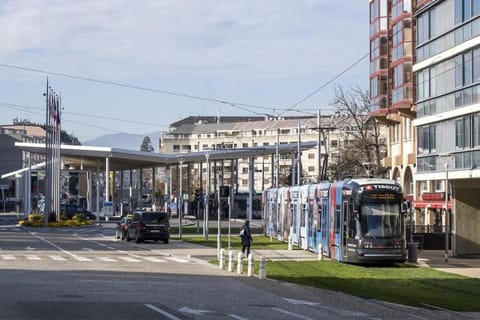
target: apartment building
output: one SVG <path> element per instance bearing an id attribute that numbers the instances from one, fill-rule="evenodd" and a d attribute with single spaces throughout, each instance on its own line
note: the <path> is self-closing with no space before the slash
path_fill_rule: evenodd
<path id="1" fill-rule="evenodd" d="M 451 232 L 452 248 L 454 254 L 480 254 L 480 200 L 478 196 L 480 189 L 480 0 L 445 0 L 443 1 L 418 1 L 415 14 L 417 27 L 416 60 L 413 70 L 416 76 L 416 100 L 417 118 L 414 122 L 417 132 L 417 173 L 415 177 L 419 200 L 425 202 L 425 197 L 436 200 L 436 219 L 441 219 Z M 445 203 L 448 207 L 448 215 L 441 215 L 440 208 L 445 211 Z M 423 215 L 419 218 L 430 218 Z"/>
<path id="2" fill-rule="evenodd" d="M 318 117 L 287 117 L 280 119 L 274 119 L 262 117 L 223 117 L 219 119 L 212 117 L 189 117 L 171 125 L 170 130 L 162 135 L 160 145 L 160 152 L 171 153 L 192 152 L 208 150 L 233 149 L 270 145 L 281 144 L 295 144 L 299 141 L 318 141 L 320 132 L 320 152 L 315 148 L 301 152 L 301 183 L 316 182 L 322 169 L 328 167 L 325 155 L 329 153 L 329 161 L 334 161 L 339 155 L 339 147 L 345 143 L 344 137 L 350 121 L 337 115 L 321 116 L 319 133 Z M 221 183 L 229 184 L 233 174 L 237 193 L 249 191 L 248 176 L 250 171 L 248 159 L 239 159 L 234 162 L 227 160 L 222 163 L 214 163 L 215 170 L 222 170 L 223 175 Z M 254 158 L 254 192 L 261 192 L 265 189 L 276 185 L 276 162 L 274 156 L 268 156 Z M 296 148 L 292 148 L 292 152 L 288 154 L 283 154 L 279 160 L 279 185 L 292 184 L 297 184 L 298 162 L 296 162 Z M 205 164 L 196 164 L 190 170 L 192 179 L 198 179 L 192 182 L 197 188 L 200 184 L 199 178 L 201 169 L 202 175 L 201 185 L 205 186 L 206 168 Z"/>
<path id="3" fill-rule="evenodd" d="M 480 172 L 477 168 L 480 161 L 480 103 L 480 0 L 370 0 L 370 86 L 372 103 L 375 107 L 372 113 L 388 130 L 388 155 L 384 160 L 384 165 L 391 168 L 390 177 L 399 181 L 414 209 L 413 220 L 419 231 L 435 230 L 442 233 L 449 233 L 448 241 L 454 255 L 480 253 L 480 200 L 477 196 L 479 185 Z"/>
<path id="4" fill-rule="evenodd" d="M 414 80 L 412 70 L 415 51 L 413 11 L 415 0 L 370 0 L 370 95 L 372 107 L 372 114 L 387 130 L 387 155 L 383 160 L 383 166 L 389 169 L 389 177 L 396 180 L 401 184 L 407 199 L 413 202 L 414 196 L 414 174 L 416 169 L 415 131 L 412 125 L 412 121 L 416 115 L 414 104 Z"/>

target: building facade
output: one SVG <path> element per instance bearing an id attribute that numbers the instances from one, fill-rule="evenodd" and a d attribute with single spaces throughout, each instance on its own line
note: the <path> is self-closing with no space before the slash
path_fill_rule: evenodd
<path id="1" fill-rule="evenodd" d="M 417 132 L 417 173 L 415 177 L 419 203 L 426 206 L 425 198 L 435 200 L 435 216 L 425 215 L 425 211 L 421 212 L 420 219 L 439 219 L 451 231 L 452 249 L 454 254 L 480 254 L 480 199 L 478 195 L 480 191 L 480 0 L 445 0 L 443 1 L 418 1 L 415 15 L 417 23 L 416 63 L 413 68 L 416 78 L 416 100 L 417 118 L 414 122 Z M 444 215 L 446 206 L 448 215 Z"/>
<path id="2" fill-rule="evenodd" d="M 301 152 L 301 167 L 298 163 L 296 155 L 297 149 L 293 147 L 291 154 L 282 154 L 279 160 L 278 185 L 291 185 L 315 182 L 322 178 L 328 178 L 328 170 L 329 164 L 339 157 L 339 150 L 347 142 L 345 132 L 354 129 L 348 126 L 349 120 L 334 115 L 320 117 L 294 117 L 278 119 L 225 117 L 218 120 L 211 117 L 190 117 L 171 125 L 170 130 L 164 133 L 160 142 L 160 152 L 173 153 L 192 152 L 210 150 L 247 148 L 261 146 L 280 144 L 297 144 L 299 140 L 304 141 L 318 141 L 317 148 Z M 241 193 L 249 191 L 249 159 L 239 159 L 235 162 L 227 161 L 213 164 L 217 169 L 223 171 L 223 180 L 220 184 L 229 184 L 233 176 L 236 191 Z M 265 189 L 277 185 L 276 161 L 275 156 L 256 157 L 253 162 L 254 182 L 253 189 L 257 192 L 261 192 Z M 189 183 L 196 188 L 206 185 L 206 169 L 205 164 L 199 164 L 189 169 L 192 179 L 198 179 Z M 297 179 L 299 167 L 301 172 L 301 182 Z"/>

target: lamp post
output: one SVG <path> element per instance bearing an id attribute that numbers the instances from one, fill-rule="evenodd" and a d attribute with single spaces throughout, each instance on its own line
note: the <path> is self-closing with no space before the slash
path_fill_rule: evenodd
<path id="1" fill-rule="evenodd" d="M 448 172 L 449 164 L 447 159 L 445 162 L 445 174 L 446 172 L 445 181 L 445 205 L 444 203 L 445 209 L 445 249 L 444 258 L 446 264 L 448 261 L 448 256 L 449 238 L 448 240 L 449 234 L 449 222 L 448 201 Z"/>

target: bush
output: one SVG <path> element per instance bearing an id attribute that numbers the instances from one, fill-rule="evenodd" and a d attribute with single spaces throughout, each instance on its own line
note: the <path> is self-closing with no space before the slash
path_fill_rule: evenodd
<path id="1" fill-rule="evenodd" d="M 64 214 L 61 216 L 59 221 L 55 221 L 55 219 L 51 219 L 51 216 L 55 217 L 55 213 L 49 213 L 49 220 L 48 227 L 64 227 L 77 226 L 90 225 L 93 223 L 85 218 L 87 217 L 82 213 L 75 214 L 71 220 L 67 218 Z M 44 226 L 44 214 L 30 214 L 27 220 L 23 220 L 19 221 L 19 225 L 22 226 L 36 227 L 40 227 Z"/>

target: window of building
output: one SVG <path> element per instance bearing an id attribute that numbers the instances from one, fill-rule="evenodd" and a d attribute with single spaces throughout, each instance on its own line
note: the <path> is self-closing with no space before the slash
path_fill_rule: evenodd
<path id="1" fill-rule="evenodd" d="M 281 129 L 280 132 L 282 134 L 290 134 L 290 129 Z"/>
<path id="2" fill-rule="evenodd" d="M 248 148 L 248 143 L 242 143 L 242 148 Z"/>
<path id="3" fill-rule="evenodd" d="M 315 171 L 315 167 L 313 166 L 309 166 L 308 169 L 309 172 L 314 172 Z"/>
<path id="4" fill-rule="evenodd" d="M 331 146 L 334 147 L 338 147 L 338 140 L 332 140 L 331 142 Z"/>
<path id="5" fill-rule="evenodd" d="M 455 137 L 456 149 L 466 149 L 471 148 L 472 144 L 472 139 L 471 124 L 472 118 L 469 116 L 458 119 L 458 120 L 455 121 L 456 139 Z"/>
<path id="6" fill-rule="evenodd" d="M 241 180 L 242 182 L 243 187 L 244 186 L 248 186 L 248 179 L 243 179 Z"/>
<path id="7" fill-rule="evenodd" d="M 480 113 L 479 115 L 478 113 L 473 116 L 473 143 L 474 147 L 476 147 L 480 146 Z"/>
<path id="8" fill-rule="evenodd" d="M 179 152 L 180 150 L 180 145 L 173 145 L 173 151 L 175 152 Z"/>
<path id="9" fill-rule="evenodd" d="M 315 154 L 313 153 L 309 153 L 308 155 L 308 159 L 315 159 Z"/>
<path id="10" fill-rule="evenodd" d="M 418 128 L 417 139 L 417 148 L 418 154 L 428 154 L 436 152 L 436 129 L 435 125 L 430 125 L 421 127 Z"/>
<path id="11" fill-rule="evenodd" d="M 248 167 L 243 167 L 242 170 L 243 175 L 244 174 L 248 174 Z"/>

